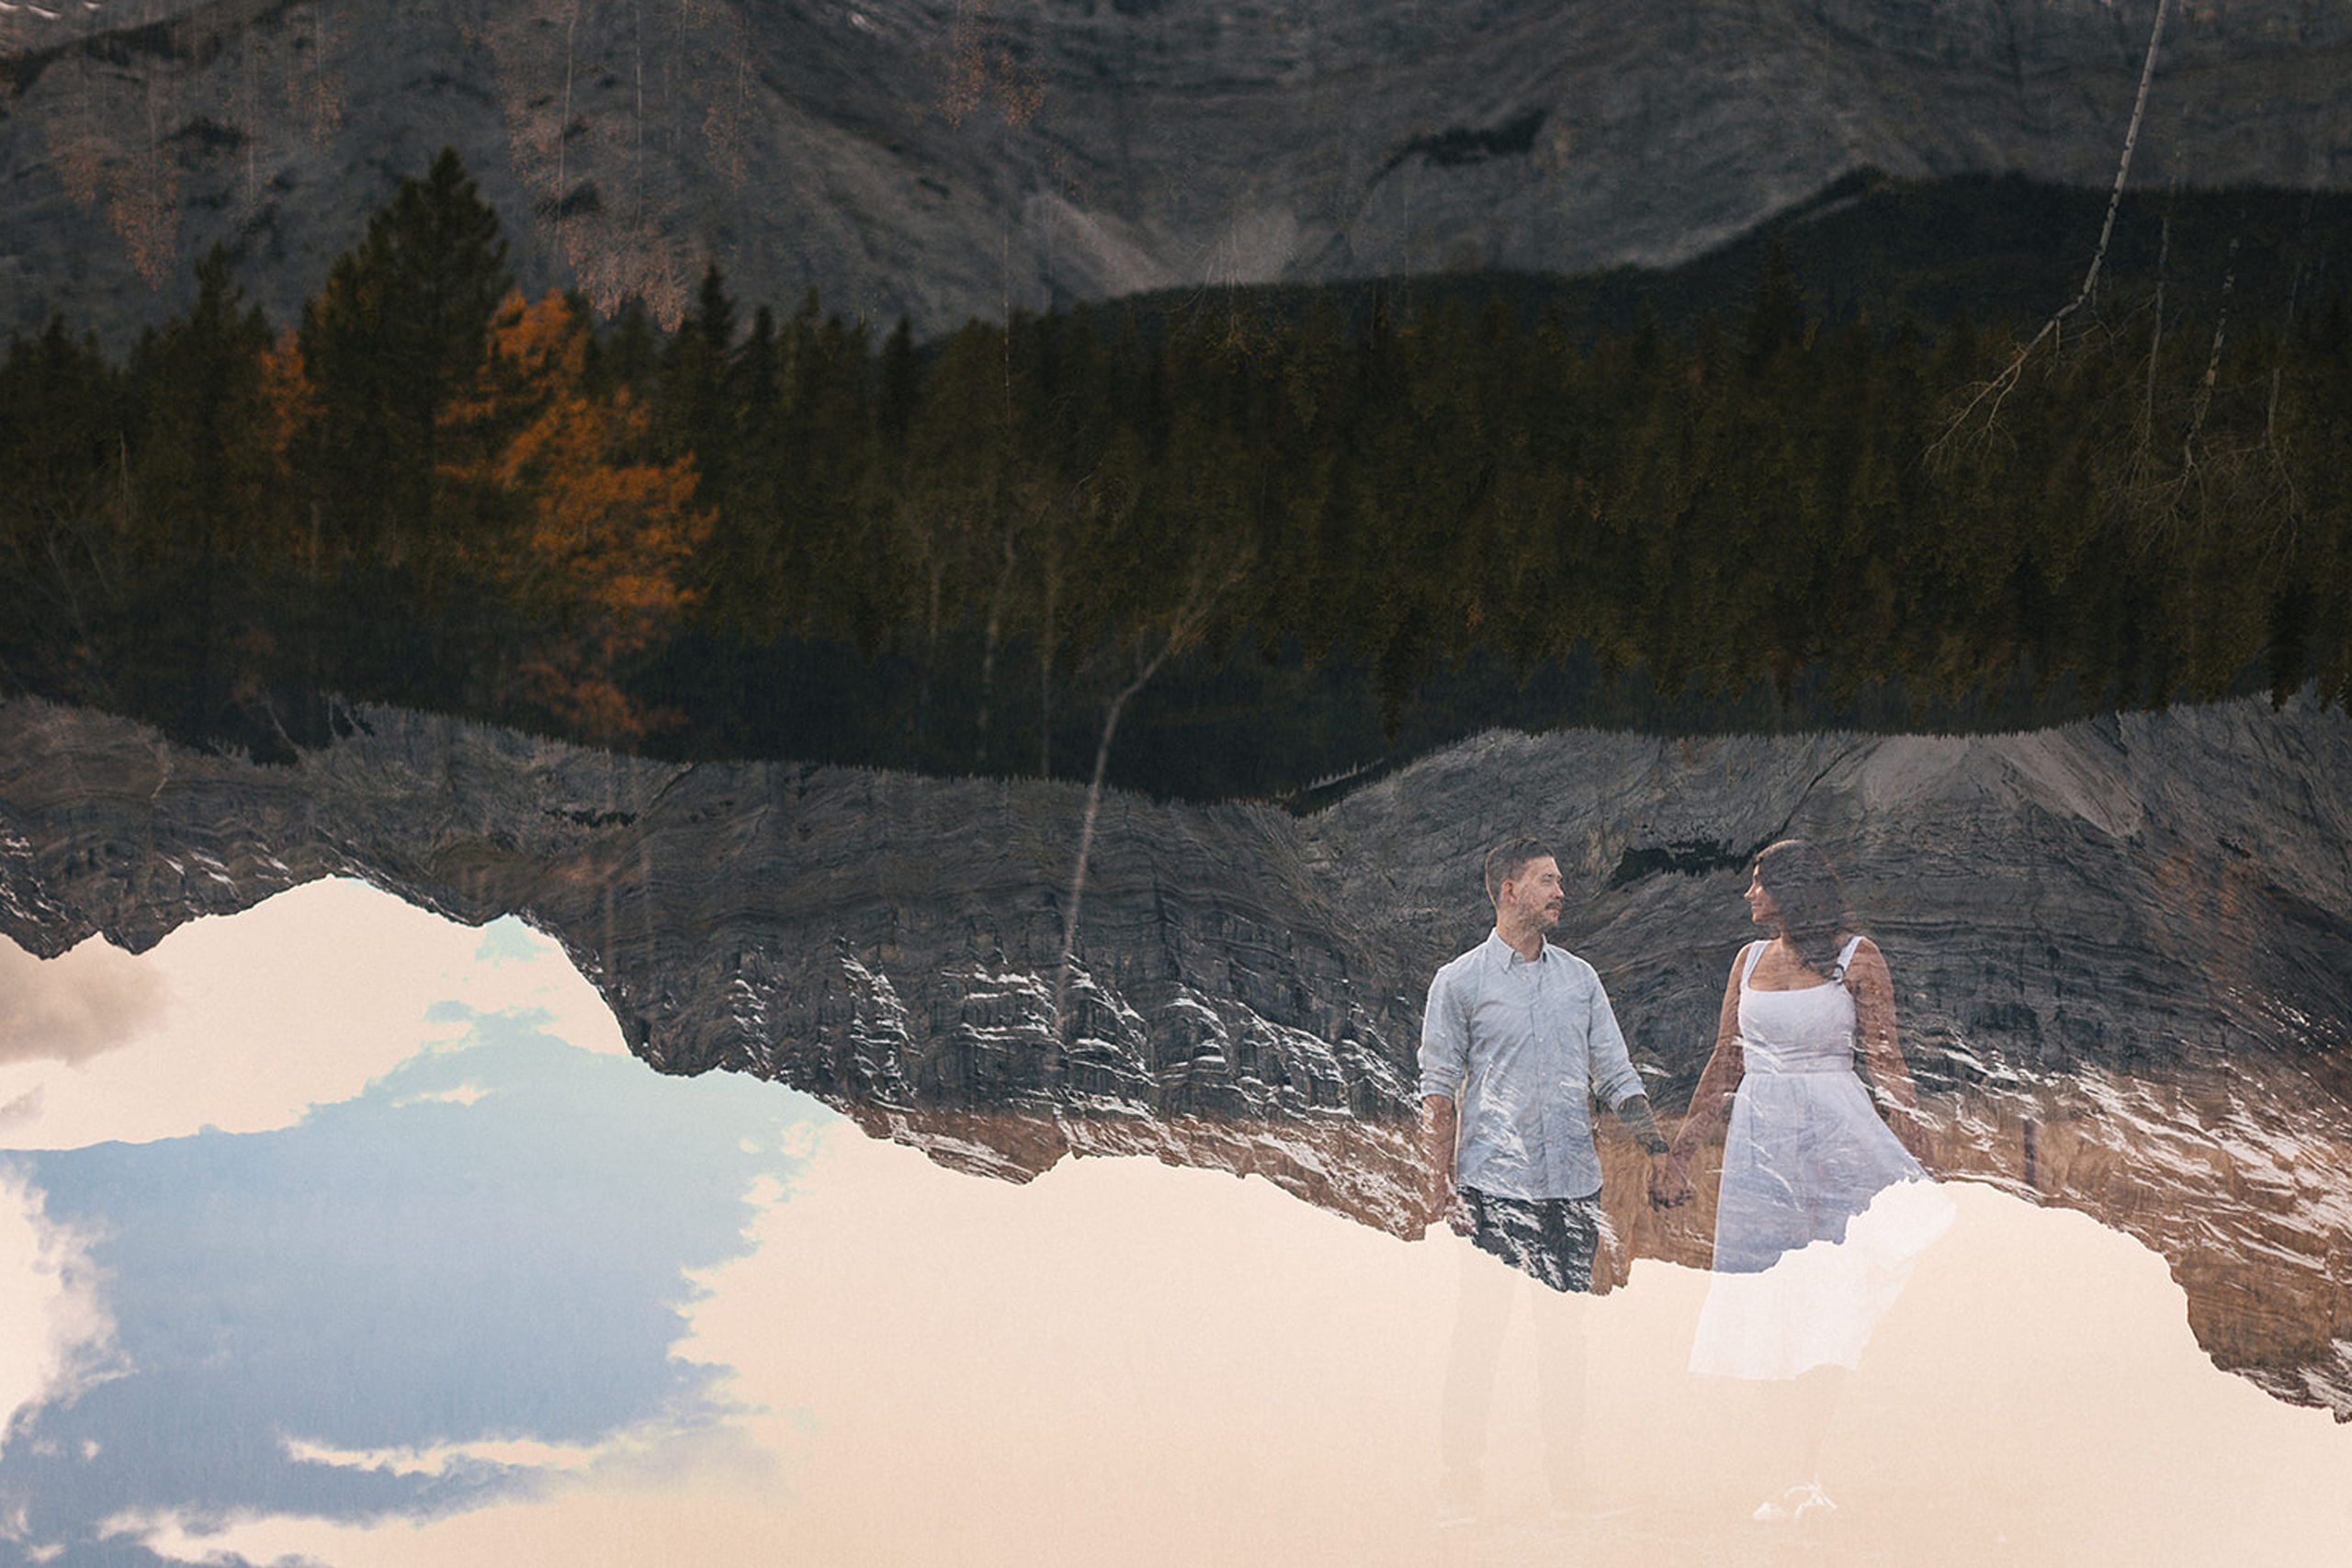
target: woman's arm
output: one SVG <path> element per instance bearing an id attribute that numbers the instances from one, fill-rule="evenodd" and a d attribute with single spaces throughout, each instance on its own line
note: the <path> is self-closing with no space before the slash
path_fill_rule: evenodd
<path id="1" fill-rule="evenodd" d="M 1883 1115 L 1899 1141 L 1933 1175 L 1936 1170 L 1927 1129 L 1919 1114 L 1914 1087 L 1899 1045 L 1890 970 L 1876 945 L 1866 938 L 1859 942 L 1847 972 L 1846 982 L 1855 996 L 1860 1051 Z"/>
<path id="2" fill-rule="evenodd" d="M 1720 1011 L 1717 1039 L 1670 1149 L 1675 1156 L 1686 1163 L 1713 1137 L 1739 1083 L 1745 1065 L 1737 1024 L 1739 994 L 1746 948 L 1732 965 Z"/>

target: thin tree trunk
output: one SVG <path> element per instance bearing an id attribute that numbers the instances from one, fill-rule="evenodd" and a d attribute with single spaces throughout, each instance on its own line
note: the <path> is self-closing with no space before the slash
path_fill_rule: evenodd
<path id="1" fill-rule="evenodd" d="M 1991 405 L 1984 416 L 1988 429 L 2030 358 L 2041 343 L 2057 335 L 2065 319 L 2093 298 L 2109 246 L 2143 121 L 2171 0 L 2158 0 L 2134 105 L 2100 235 L 2078 295 L 2052 316 L 2031 340 L 2020 349 L 2004 369 L 1984 384 L 1928 451 L 1930 458 L 1939 455 L 1989 398 Z"/>
<path id="2" fill-rule="evenodd" d="M 1089 861 L 1112 742 L 1125 705 L 1148 683 L 1171 654 L 1189 641 L 1205 621 L 1217 595 L 1196 583 L 1156 653 L 1140 664 L 1136 677 L 1114 697 L 1106 711 L 1086 801 L 1068 905 L 1062 956 L 1056 986 L 1054 1021 L 1057 1035 L 1067 1042 L 1067 1022 L 1064 1010 Z"/>
<path id="3" fill-rule="evenodd" d="M 1141 668 L 1134 680 L 1114 698 L 1105 714 L 1087 795 L 1067 909 L 1063 948 L 1055 993 L 1054 1018 L 1057 1037 L 1067 1043 L 1068 1032 L 1064 1011 L 1081 904 L 1104 778 L 1114 733 L 1125 705 L 1158 671 L 1173 646 L 1170 640 Z"/>
<path id="4" fill-rule="evenodd" d="M 1012 540 L 1009 536 L 1004 544 L 1004 563 L 992 593 L 984 629 L 984 640 L 976 721 L 975 769 L 985 771 L 988 756 L 993 678 L 1002 624 L 1003 609 L 1017 558 Z"/>
<path id="5" fill-rule="evenodd" d="M 2277 415 L 2282 385 L 2284 363 L 2291 345 L 2304 256 L 2307 253 L 2310 223 L 2316 202 L 2314 196 L 2307 197 L 2295 265 L 2290 275 L 2290 293 L 2279 339 L 2279 355 L 2274 363 L 2266 416 L 2265 434 L 2266 444 L 2275 455 L 2277 447 Z"/>
<path id="6" fill-rule="evenodd" d="M 2196 465 L 2194 447 L 2209 411 L 2224 345 L 2230 303 L 2234 281 L 2234 257 L 2239 243 L 2234 237 L 2228 247 L 2233 265 L 2225 275 L 2222 291 L 2222 305 L 2217 318 L 2207 366 L 2194 401 L 2189 429 L 2184 437 L 2181 459 L 2182 479 L 2184 482 Z"/>
<path id="7" fill-rule="evenodd" d="M 579 9 L 577 0 L 567 10 L 565 46 L 566 53 L 561 113 L 556 138 L 558 164 L 553 211 L 555 223 L 564 222 L 564 199 L 569 194 L 567 181 L 569 129 L 571 122 L 571 102 L 574 68 L 574 43 Z"/>
<path id="8" fill-rule="evenodd" d="M 928 712 L 940 638 L 944 566 L 935 558 L 930 563 L 926 611 L 924 652 L 918 679 L 912 739 L 919 757 L 928 728 Z"/>
<path id="9" fill-rule="evenodd" d="M 2167 214 L 2162 221 L 2150 350 L 2145 381 L 2140 445 L 2143 452 L 2153 438 L 2154 405 L 2163 328 L 2163 320 L 2169 243 L 2169 218 Z"/>
<path id="10" fill-rule="evenodd" d="M 2170 0 L 2158 0 L 2133 108 L 2101 233 L 2080 294 L 2068 311 L 2090 298 L 2095 290 L 2100 269 L 2107 253 L 2146 107 Z"/>
<path id="11" fill-rule="evenodd" d="M 1048 571 L 1045 584 L 1043 615 L 1038 650 L 1039 678 L 1039 777 L 1050 779 L 1051 733 L 1051 675 L 1055 640 L 1055 615 L 1058 583 L 1057 576 Z"/>

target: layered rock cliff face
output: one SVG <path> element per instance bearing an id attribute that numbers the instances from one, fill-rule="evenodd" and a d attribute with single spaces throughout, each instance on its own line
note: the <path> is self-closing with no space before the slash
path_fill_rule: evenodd
<path id="1" fill-rule="evenodd" d="M 1309 826 L 1342 875 L 1345 902 L 1391 907 L 1396 951 L 1428 967 L 1471 935 L 1462 885 L 1482 845 L 1529 829 L 1553 841 L 1573 883 L 1564 938 L 1600 967 L 1641 1060 L 1672 1083 L 1658 1099 L 1679 1108 L 1705 1054 L 1733 952 L 1748 932 L 1739 897 L 1747 856 L 1782 835 L 1812 838 L 1840 865 L 1862 921 L 1889 956 L 1908 1055 L 1938 1117 L 1937 1153 L 1945 1169 L 2092 1213 L 2165 1255 L 2189 1295 L 2192 1325 L 2214 1358 L 2283 1396 L 2352 1415 L 2352 1217 L 2344 1172 L 2352 1133 L 2352 718 L 2236 703 L 2005 737 L 1736 739 L 1680 742 L 1620 735 L 1483 736 L 1343 801 Z M 1704 1264 L 1705 1210 L 1692 1227 L 1643 1213 L 1637 1169 L 1615 1179 L 1617 1224 L 1637 1250 Z"/>
<path id="2" fill-rule="evenodd" d="M 455 143 L 514 233 L 526 285 L 578 287 L 608 310 L 633 294 L 674 320 L 707 260 L 722 265 L 742 297 L 790 306 L 813 287 L 832 309 L 933 333 L 970 318 L 1162 288 L 1492 268 L 1556 271 L 1678 261 L 1733 236 L 1864 164 L 1908 176 L 1994 169 L 2102 186 L 2113 178 L 2155 6 L 2150 0 L 1662 0 L 1647 6 L 1563 6 L 1548 0 L 112 0 L 0 14 L 0 150 L 11 219 L 0 244 L 0 328 L 38 327 L 52 310 L 117 333 L 161 317 L 187 293 L 188 263 L 217 241 L 230 245 L 255 299 L 284 323 L 397 183 Z M 2352 182 L 2352 15 L 2301 0 L 2176 6 L 2134 172 L 2140 184 L 2336 186 Z"/>
<path id="3" fill-rule="evenodd" d="M 515 912 L 558 938 L 608 999 L 638 1054 L 663 1071 L 744 1070 L 797 1085 L 958 1169 L 1021 1180 L 1069 1154 L 1126 1153 L 1263 1175 L 1307 1199 L 1400 1235 L 1419 1232 L 1411 1059 L 1427 976 L 1486 929 L 1476 866 L 1490 842 L 1532 830 L 1555 844 L 1572 886 L 1560 938 L 1599 966 L 1660 1104 L 1678 1110 L 1709 1048 L 1724 972 L 1747 930 L 1739 893 L 1754 850 L 1795 832 L 1833 856 L 1896 976 L 1905 1038 L 1949 1170 L 2092 1213 L 2169 1257 L 2208 1350 L 2281 1395 L 2352 1414 L 2352 1212 L 2343 1174 L 2352 1145 L 2352 721 L 2342 713 L 2237 704 L 1997 738 L 1660 739 L 1588 733 L 1486 736 L 1430 758 L 1304 820 L 1261 806 L 1171 807 L 1114 795 L 1103 808 L 1062 1032 L 1051 1016 L 1082 791 L 1062 783 L 941 780 L 780 763 L 673 767 L 380 708 L 356 712 L 346 739 L 285 769 L 183 751 L 127 721 L 24 701 L 0 705 L 0 931 L 47 955 L 97 931 L 136 951 L 193 916 L 234 911 L 315 876 L 356 875 L 464 921 Z M 1708 1217 L 1649 1214 L 1630 1145 L 1605 1122 L 1601 1140 L 1620 1251 L 1704 1264 Z"/>

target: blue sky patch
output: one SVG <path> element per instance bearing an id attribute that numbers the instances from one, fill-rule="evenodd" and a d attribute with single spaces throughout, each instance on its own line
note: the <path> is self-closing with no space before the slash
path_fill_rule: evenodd
<path id="1" fill-rule="evenodd" d="M 652 1423 L 687 1431 L 724 1418 L 712 1389 L 720 1370 L 672 1359 L 695 1271 L 743 1254 L 752 1186 L 764 1176 L 790 1190 L 800 1162 L 784 1152 L 787 1126 L 832 1118 L 804 1095 L 738 1076 L 665 1078 L 634 1059 L 576 1050 L 517 1016 L 472 1013 L 441 1005 L 435 1014 L 471 1025 L 460 1041 L 422 1052 L 343 1103 L 316 1108 L 294 1127 L 14 1156 L 46 1201 L 46 1217 L 88 1237 L 126 1372 L 22 1417 L 0 1451 L 0 1520 L 21 1517 L 20 1542 L 64 1544 L 63 1564 L 159 1562 L 128 1539 L 96 1540 L 107 1519 L 169 1511 L 199 1519 L 262 1510 L 356 1519 L 475 1507 L 530 1488 L 535 1469 L 482 1460 L 405 1468 L 300 1458 L 499 1441 L 586 1447 Z"/>

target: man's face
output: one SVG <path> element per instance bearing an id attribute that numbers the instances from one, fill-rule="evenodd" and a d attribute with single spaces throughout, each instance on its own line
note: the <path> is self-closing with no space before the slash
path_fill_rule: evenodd
<path id="1" fill-rule="evenodd" d="M 1498 905 L 1535 931 L 1547 931 L 1555 927 L 1564 906 L 1564 891 L 1556 862 L 1549 856 L 1529 862 L 1517 877 L 1504 882 Z"/>

